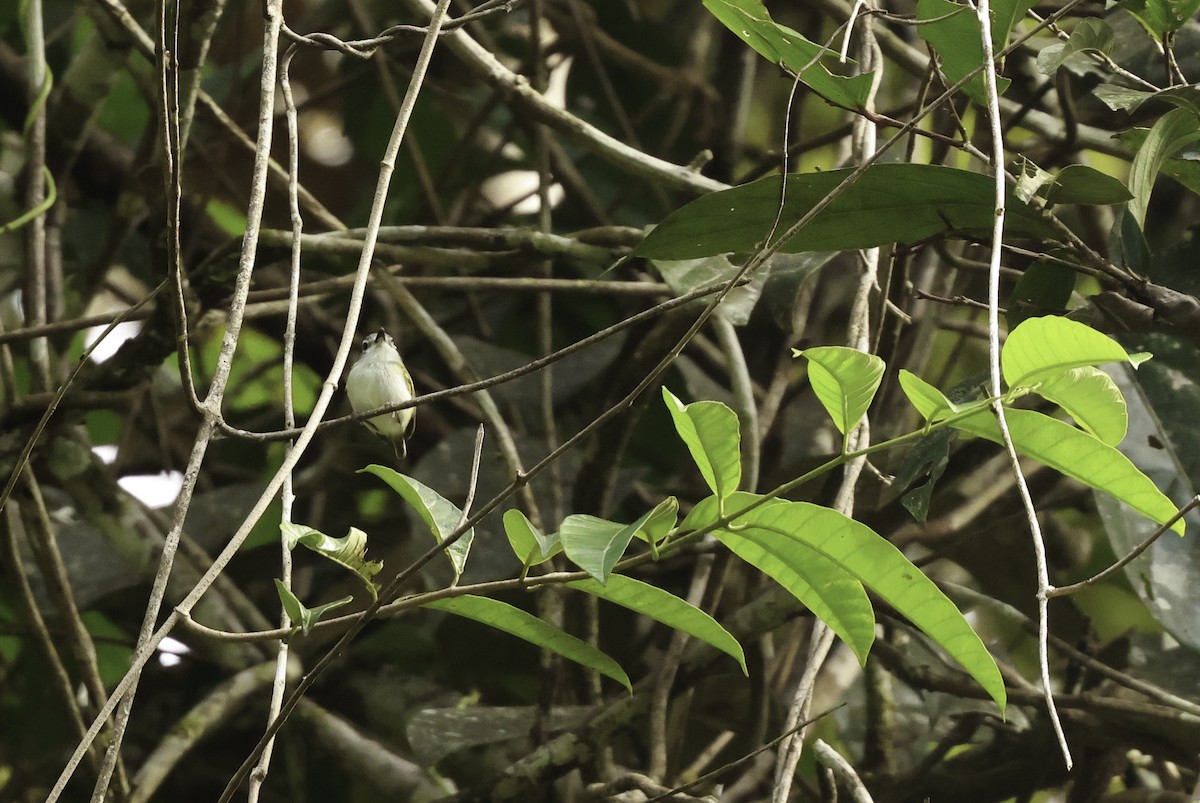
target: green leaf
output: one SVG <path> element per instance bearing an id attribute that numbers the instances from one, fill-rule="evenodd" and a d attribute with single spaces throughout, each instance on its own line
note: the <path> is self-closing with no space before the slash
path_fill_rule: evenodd
<path id="1" fill-rule="evenodd" d="M 305 635 L 309 634 L 313 626 L 328 612 L 351 602 L 354 597 L 348 596 L 335 601 L 309 609 L 278 579 L 274 579 L 280 600 L 289 618 L 294 624 L 298 624 Z"/>
<path id="2" fill-rule="evenodd" d="M 1119 4 L 1127 11 L 1160 43 L 1164 41 L 1165 34 L 1177 31 L 1200 10 L 1200 0 L 1124 0 Z"/>
<path id="3" fill-rule="evenodd" d="M 1155 182 L 1164 161 L 1190 144 L 1200 139 L 1200 119 L 1195 111 L 1180 108 L 1171 111 L 1164 115 L 1155 123 L 1141 147 L 1135 155 L 1130 168 L 1129 185 L 1133 198 L 1129 203 L 1129 212 L 1142 230 L 1145 231 L 1145 216 Z"/>
<path id="4" fill-rule="evenodd" d="M 685 405 L 664 386 L 662 394 L 677 431 L 687 447 L 710 489 L 722 498 L 736 491 L 741 479 L 740 434 L 737 415 L 725 405 L 717 402 L 703 401 Z"/>
<path id="5" fill-rule="evenodd" d="M 461 510 L 432 489 L 415 479 L 381 465 L 371 465 L 357 472 L 372 474 L 383 480 L 411 506 L 425 523 L 439 544 L 457 529 L 462 519 Z M 456 582 L 463 573 L 474 536 L 472 527 L 445 550 L 452 565 Z"/>
<path id="6" fill-rule="evenodd" d="M 841 433 L 845 436 L 859 424 L 870 405 L 883 377 L 885 365 L 880 357 L 845 347 L 816 347 L 801 351 L 793 349 L 793 356 L 802 356 L 809 361 L 808 377 L 813 390 Z"/>
<path id="7" fill-rule="evenodd" d="M 1115 446 L 1124 439 L 1128 426 L 1128 417 L 1126 403 L 1120 391 L 1110 376 L 1094 366 L 1084 366 L 1054 375 L 1037 385 L 1034 389 L 1037 394 L 1058 405 L 1086 430 L 1108 445 Z"/>
<path id="8" fill-rule="evenodd" d="M 1054 204 L 1107 205 L 1126 202 L 1134 196 L 1117 178 L 1085 165 L 1075 164 L 1063 168 L 1056 177 L 1054 183 L 1046 189 L 1046 202 Z"/>
<path id="9" fill-rule="evenodd" d="M 1001 352 L 1001 369 L 1005 381 L 1011 389 L 1027 387 L 1056 373 L 1082 366 L 1095 366 L 1113 362 L 1135 362 L 1120 344 L 1111 338 L 1081 323 L 1059 316 L 1045 316 L 1026 320 L 1010 332 Z"/>
<path id="10" fill-rule="evenodd" d="M 718 535 L 724 544 L 735 550 L 739 544 L 752 543 L 779 556 L 780 562 L 799 572 L 805 571 L 811 555 L 818 554 L 876 594 L 928 635 L 956 660 L 979 682 L 1003 710 L 1006 702 L 1004 684 L 996 665 L 981 641 L 951 601 L 893 545 L 866 526 L 828 508 L 808 503 L 773 500 L 734 519 L 729 532 Z M 750 494 L 739 494 L 727 504 L 744 507 L 757 497 Z M 795 544 L 801 544 L 807 549 L 797 550 Z M 711 499 L 700 504 L 713 505 Z"/>
<path id="11" fill-rule="evenodd" d="M 545 536 L 536 529 L 521 510 L 509 509 L 503 516 L 502 521 L 506 535 L 515 554 L 525 567 L 535 565 L 546 561 L 563 550 L 557 534 Z"/>
<path id="12" fill-rule="evenodd" d="M 285 545 L 290 550 L 294 550 L 297 545 L 303 546 L 355 573 L 364 583 L 373 599 L 377 598 L 378 589 L 372 579 L 382 568 L 382 562 L 365 560 L 367 534 L 357 528 L 351 527 L 347 535 L 341 538 L 330 537 L 312 528 L 290 522 L 282 522 L 280 527 Z"/>
<path id="13" fill-rule="evenodd" d="M 879 164 L 871 166 L 781 249 L 787 253 L 852 250 L 897 243 L 914 244 L 939 235 L 982 236 L 990 233 L 994 213 L 992 179 L 981 174 L 942 166 L 913 164 Z M 769 177 L 701 197 L 669 215 L 635 249 L 635 255 L 653 259 L 691 259 L 725 253 L 750 253 L 770 230 L 780 202 L 779 177 Z M 788 175 L 785 204 L 777 231 L 782 233 L 827 196 L 853 171 L 851 169 Z M 1009 198 L 1007 225 L 1010 236 L 1053 238 L 1056 233 L 1042 220 L 1039 212 L 1014 198 Z"/>
<path id="14" fill-rule="evenodd" d="M 918 0 L 917 15 L 922 24 L 917 26 L 918 33 L 939 55 L 942 69 L 949 83 L 956 83 L 970 73 L 978 69 L 983 63 L 983 51 L 980 26 L 972 7 L 943 0 Z M 1033 6 L 1032 0 L 999 0 L 991 5 L 992 39 L 995 52 L 1004 48 L 1011 26 Z M 978 74 L 965 85 L 963 91 L 979 104 L 987 103 L 982 74 Z M 1011 82 L 1001 76 L 997 76 L 997 92 L 1002 95 Z"/>
<path id="15" fill-rule="evenodd" d="M 801 540 L 781 539 L 772 534 L 750 529 L 739 529 L 735 531 L 721 529 L 714 532 L 714 536 L 733 553 L 771 578 L 788 591 L 824 622 L 849 646 L 861 663 L 865 662 L 875 635 L 875 620 L 873 608 L 860 581 L 837 563 Z M 742 508 L 755 497 L 740 491 L 729 503 Z M 714 509 L 711 496 L 697 507 L 700 517 L 709 516 Z M 765 505 L 782 504 L 779 500 L 772 500 Z"/>
<path id="16" fill-rule="evenodd" d="M 704 0 L 705 7 L 726 27 L 762 56 L 775 64 L 781 64 L 793 73 L 799 75 L 802 82 L 832 103 L 851 109 L 858 109 L 865 103 L 872 81 L 872 73 L 843 78 L 832 74 L 818 61 L 823 54 L 830 51 L 810 41 L 791 28 L 775 23 L 759 0 Z"/>
<path id="17" fill-rule="evenodd" d="M 1037 69 L 1044 74 L 1054 73 L 1069 57 L 1077 53 L 1096 52 L 1106 55 L 1110 53 L 1115 42 L 1115 36 L 1110 26 L 1101 19 L 1082 19 L 1077 23 L 1072 31 L 1068 42 L 1049 45 L 1040 51 L 1037 58 Z"/>
<path id="18" fill-rule="evenodd" d="M 1164 523 L 1176 514 L 1177 508 L 1161 491 L 1118 450 L 1092 435 L 1068 424 L 1035 411 L 1007 408 L 1005 414 L 1014 446 L 1019 453 L 1032 458 L 1092 488 L 1108 494 L 1159 524 Z M 956 428 L 1001 444 L 1003 440 L 994 416 L 988 411 L 952 423 Z M 1181 519 L 1171 528 L 1182 536 L 1185 525 Z"/>
<path id="19" fill-rule="evenodd" d="M 632 693 L 632 684 L 623 669 L 611 658 L 591 645 L 552 626 L 527 612 L 506 603 L 484 597 L 465 595 L 463 596 L 424 603 L 423 607 L 450 613 L 479 622 L 522 639 L 596 671 L 617 681 Z M 481 660 L 486 660 L 486 656 L 479 656 Z"/>
<path id="20" fill-rule="evenodd" d="M 606 585 L 590 579 L 568 582 L 567 586 L 593 595 L 649 617 L 711 645 L 734 658 L 742 668 L 743 673 L 748 674 L 744 652 L 737 640 L 715 620 L 706 613 L 682 599 L 652 585 L 624 575 L 611 575 Z"/>
<path id="21" fill-rule="evenodd" d="M 577 565 L 602 583 L 606 583 L 613 568 L 624 552 L 636 532 L 644 527 L 654 511 L 650 511 L 630 525 L 623 525 L 600 518 L 584 514 L 573 514 L 563 520 L 558 536 L 566 555 Z"/>

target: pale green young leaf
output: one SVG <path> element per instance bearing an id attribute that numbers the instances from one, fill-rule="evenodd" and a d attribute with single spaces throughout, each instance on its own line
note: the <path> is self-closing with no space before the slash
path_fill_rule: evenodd
<path id="1" fill-rule="evenodd" d="M 315 624 L 328 612 L 351 602 L 353 597 L 349 596 L 312 608 L 306 606 L 278 579 L 274 579 L 276 588 L 283 607 L 292 623 L 299 626 L 304 634 L 308 635 Z"/>
<path id="2" fill-rule="evenodd" d="M 297 545 L 303 546 L 327 559 L 340 565 L 357 575 L 366 586 L 373 599 L 377 597 L 378 590 L 372 578 L 382 569 L 382 562 L 365 560 L 367 534 L 357 528 L 351 527 L 347 535 L 341 538 L 330 537 L 315 529 L 291 522 L 282 522 L 280 526 L 284 542 L 289 550 L 294 550 Z"/>
<path id="3" fill-rule="evenodd" d="M 450 613 L 479 622 L 522 639 L 596 671 L 617 681 L 632 693 L 632 685 L 626 673 L 613 659 L 589 644 L 512 605 L 488 598 L 470 595 L 463 596 L 424 603 L 423 607 Z M 480 655 L 479 660 L 486 660 L 487 656 Z"/>
<path id="4" fill-rule="evenodd" d="M 960 405 L 950 401 L 940 390 L 906 369 L 900 369 L 898 378 L 901 388 L 909 400 L 926 421 L 935 422 L 966 409 L 967 405 Z"/>
<path id="5" fill-rule="evenodd" d="M 1029 387 L 1055 373 L 1086 365 L 1095 366 L 1113 362 L 1128 362 L 1137 365 L 1136 356 L 1132 358 L 1118 342 L 1086 325 L 1061 316 L 1044 316 L 1025 320 L 1010 332 L 1001 351 L 1001 369 L 1005 381 L 1011 389 Z"/>
<path id="6" fill-rule="evenodd" d="M 740 434 L 738 416 L 725 405 L 717 402 L 703 401 L 685 405 L 664 386 L 662 394 L 677 431 L 687 447 L 710 489 L 723 498 L 736 491 L 741 481 Z"/>
<path id="7" fill-rule="evenodd" d="M 1003 711 L 1007 700 L 1004 682 L 994 661 L 975 632 L 952 602 L 893 545 L 866 526 L 831 509 L 809 503 L 775 500 L 750 511 L 733 522 L 734 532 L 721 538 L 724 544 L 736 537 L 750 538 L 773 549 L 797 571 L 803 568 L 792 563 L 803 554 L 793 550 L 793 544 L 801 543 L 807 547 L 806 554 L 818 554 L 873 591 L 889 605 L 928 635 L 978 681 Z"/>
<path id="8" fill-rule="evenodd" d="M 738 662 L 744 673 L 748 674 L 743 648 L 734 637 L 714 619 L 686 601 L 652 585 L 627 576 L 615 574 L 609 577 L 606 585 L 592 579 L 568 582 L 567 586 L 593 595 L 649 617 L 700 640 L 731 656 Z"/>
<path id="9" fill-rule="evenodd" d="M 1034 411 L 1008 408 L 1005 413 L 1012 440 L 1018 452 L 1034 459 L 1092 488 L 1108 494 L 1159 524 L 1163 524 L 1175 515 L 1177 508 L 1125 455 L 1100 439 L 1069 424 Z M 996 420 L 989 410 L 954 422 L 953 427 L 1002 444 L 1003 440 Z M 1185 523 L 1181 519 L 1171 528 L 1182 536 Z"/>
<path id="10" fill-rule="evenodd" d="M 371 465 L 358 472 L 371 474 L 383 480 L 411 506 L 426 525 L 439 544 L 457 529 L 462 519 L 462 512 L 458 507 L 432 489 L 415 479 L 380 465 Z M 456 582 L 464 570 L 474 535 L 472 527 L 445 550 L 451 562 Z"/>
<path id="11" fill-rule="evenodd" d="M 566 517 L 562 522 L 558 536 L 563 549 L 568 557 L 577 565 L 602 583 L 606 582 L 614 566 L 624 552 L 636 532 L 643 528 L 652 515 L 653 511 L 645 514 L 632 524 L 624 525 L 586 514 L 574 514 Z"/>
<path id="12" fill-rule="evenodd" d="M 802 356 L 809 361 L 808 377 L 813 390 L 841 433 L 845 436 L 856 427 L 866 413 L 882 380 L 885 364 L 879 357 L 855 349 L 835 346 L 793 350 L 794 356 Z"/>
<path id="13" fill-rule="evenodd" d="M 544 535 L 536 529 L 521 510 L 509 509 L 502 517 L 504 530 L 514 553 L 524 566 L 532 566 L 542 563 L 563 550 L 557 534 Z"/>
<path id="14" fill-rule="evenodd" d="M 1128 416 L 1126 403 L 1120 391 L 1110 376 L 1094 366 L 1081 366 L 1053 376 L 1035 386 L 1034 392 L 1059 406 L 1086 430 L 1108 445 L 1116 446 L 1124 439 L 1128 426 Z"/>
<path id="15" fill-rule="evenodd" d="M 658 504 L 650 513 L 635 535 L 640 539 L 649 543 L 658 544 L 675 528 L 678 518 L 679 503 L 676 497 L 670 496 Z"/>

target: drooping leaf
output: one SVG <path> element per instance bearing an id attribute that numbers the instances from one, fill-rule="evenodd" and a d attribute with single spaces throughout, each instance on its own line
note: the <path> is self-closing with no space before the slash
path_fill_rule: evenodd
<path id="1" fill-rule="evenodd" d="M 1029 318 L 1059 313 L 1065 310 L 1075 286 L 1077 273 L 1068 266 L 1052 259 L 1036 260 L 1028 266 L 1017 281 L 1007 305 L 1007 322 L 1010 330 Z"/>
<path id="2" fill-rule="evenodd" d="M 309 609 L 277 577 L 274 581 L 283 607 L 292 623 L 299 626 L 304 634 L 308 635 L 315 624 L 327 613 L 352 601 L 353 597 L 349 596 Z"/>
<path id="3" fill-rule="evenodd" d="M 1035 411 L 1009 408 L 1005 412 L 1013 444 L 1019 453 L 1032 458 L 1094 489 L 1110 495 L 1154 521 L 1163 524 L 1176 513 L 1177 508 L 1163 493 L 1118 450 L 1089 433 Z M 1003 440 L 996 420 L 989 410 L 953 422 L 956 428 L 1001 444 Z M 1183 522 L 1176 522 L 1172 529 L 1183 535 Z"/>
<path id="4" fill-rule="evenodd" d="M 860 108 L 865 102 L 872 80 L 872 74 L 844 77 L 831 74 L 819 61 L 826 49 L 810 41 L 792 29 L 774 22 L 759 0 L 704 0 L 705 7 L 726 27 L 762 56 L 775 64 L 781 64 L 793 73 L 799 75 L 802 82 L 831 102 L 852 109 Z"/>
<path id="5" fill-rule="evenodd" d="M 787 590 L 833 630 L 852 650 L 861 662 L 865 660 L 874 639 L 875 625 L 874 611 L 860 581 L 835 562 L 800 540 L 775 538 L 744 529 L 733 531 L 719 529 L 713 533 L 734 554 L 761 571 Z M 721 518 L 716 497 L 709 497 L 693 508 L 681 526 L 687 531 L 706 527 Z M 761 496 L 739 491 L 726 503 L 730 511 L 741 509 Z M 781 504 L 780 500 L 768 500 L 765 505 Z"/>
<path id="6" fill-rule="evenodd" d="M 875 593 L 939 645 L 979 682 L 1003 711 L 1006 701 L 1004 683 L 994 661 L 980 639 L 953 603 L 894 546 L 865 525 L 828 508 L 808 503 L 773 500 L 734 519 L 730 532 L 719 536 L 732 550 L 737 539 L 769 549 L 784 565 L 801 572 L 812 554 L 819 554 Z M 732 511 L 744 507 L 757 497 L 750 494 L 739 494 L 727 503 Z M 801 551 L 793 549 L 798 542 L 808 548 Z M 701 505 L 715 505 L 710 498 Z"/>
<path id="7" fill-rule="evenodd" d="M 980 25 L 972 8 L 945 0 L 919 0 L 917 7 L 918 19 L 924 23 L 917 27 L 918 34 L 934 48 L 940 58 L 942 70 L 950 83 L 956 83 L 981 66 L 983 62 L 983 51 Z M 1011 26 L 1033 6 L 1032 0 L 1001 0 L 990 5 L 993 48 L 995 53 L 1004 48 Z M 986 103 L 986 95 L 982 75 L 978 74 L 965 85 L 963 91 L 978 103 Z M 997 76 L 997 92 L 1002 95 L 1011 82 L 1002 76 Z"/>
<path id="8" fill-rule="evenodd" d="M 939 235 L 974 236 L 990 233 L 994 212 L 991 179 L 970 171 L 932 165 L 910 164 L 878 164 L 871 167 L 781 248 L 785 252 L 854 250 L 896 243 L 913 244 Z M 702 196 L 667 216 L 634 251 L 636 255 L 653 259 L 691 259 L 718 254 L 751 252 L 764 237 L 775 219 L 780 199 L 779 178 L 772 177 Z M 788 175 L 785 203 L 777 233 L 782 233 L 833 191 L 853 171 L 846 169 Z M 1056 232 L 1041 219 L 1040 213 L 1013 197 L 1008 200 L 1007 230 L 1011 236 L 1054 238 Z"/>
<path id="9" fill-rule="evenodd" d="M 366 586 L 373 599 L 377 597 L 378 590 L 372 578 L 382 569 L 382 562 L 365 560 L 367 534 L 357 528 L 351 527 L 347 535 L 341 538 L 330 537 L 312 528 L 292 522 L 282 522 L 280 526 L 285 545 L 290 550 L 294 550 L 297 545 L 301 545 L 349 570 L 358 576 Z"/>
<path id="10" fill-rule="evenodd" d="M 563 550 L 557 534 L 544 535 L 536 529 L 521 510 L 509 509 L 502 517 L 503 526 L 511 547 L 524 566 L 536 565 L 546 561 Z"/>
<path id="11" fill-rule="evenodd" d="M 1058 405 L 1086 430 L 1108 445 L 1117 446 L 1125 436 L 1128 425 L 1127 405 L 1119 390 L 1109 375 L 1094 366 L 1081 366 L 1052 376 L 1034 387 L 1037 394 Z"/>
<path id="12" fill-rule="evenodd" d="M 926 521 L 934 488 L 949 463 L 949 446 L 955 435 L 951 430 L 939 430 L 924 437 L 908 452 L 897 474 L 896 487 L 909 489 L 901 496 L 901 503 L 915 520 L 922 523 Z M 911 485 L 919 478 L 924 480 L 916 485 Z"/>
<path id="13" fill-rule="evenodd" d="M 813 391 L 833 420 L 839 431 L 845 436 L 857 427 L 869 407 L 882 380 L 885 364 L 879 357 L 846 347 L 816 347 L 801 351 L 793 349 L 794 356 L 804 356 L 809 362 L 808 376 Z"/>
<path id="14" fill-rule="evenodd" d="M 462 511 L 435 491 L 417 480 L 387 467 L 378 465 L 371 465 L 358 472 L 372 474 L 383 480 L 409 504 L 427 526 L 439 544 L 457 529 L 462 519 Z M 456 580 L 463 574 L 474 535 L 472 527 L 445 550 L 451 562 Z"/>
<path id="15" fill-rule="evenodd" d="M 734 658 L 740 665 L 744 673 L 748 674 L 743 649 L 734 637 L 709 615 L 686 601 L 652 585 L 627 576 L 614 574 L 609 577 L 606 585 L 592 579 L 568 582 L 566 586 L 585 592 L 649 617 L 711 645 Z"/>
<path id="16" fill-rule="evenodd" d="M 1128 206 L 1129 213 L 1141 229 L 1145 231 L 1145 219 L 1150 197 L 1157 177 L 1164 161 L 1190 144 L 1200 139 L 1200 118 L 1196 110 L 1177 108 L 1162 116 L 1154 125 L 1136 154 L 1130 167 L 1129 187 L 1133 197 Z"/>
<path id="17" fill-rule="evenodd" d="M 576 662 L 615 680 L 632 693 L 632 685 L 626 673 L 613 659 L 589 644 L 512 605 L 493 599 L 471 595 L 426 602 L 425 607 L 450 613 L 476 621 L 510 634 Z M 487 656 L 480 656 L 481 661 Z"/>
<path id="18" fill-rule="evenodd" d="M 1001 352 L 1001 368 L 1004 379 L 1010 388 L 1027 387 L 1055 373 L 1082 366 L 1096 366 L 1113 362 L 1128 362 L 1139 365 L 1145 355 L 1129 355 L 1121 345 L 1111 338 L 1081 323 L 1059 316 L 1045 316 L 1026 320 L 1010 332 Z"/>
<path id="19" fill-rule="evenodd" d="M 636 532 L 643 528 L 654 512 L 650 511 L 628 526 L 585 514 L 573 514 L 566 517 L 562 522 L 558 536 L 563 549 L 570 560 L 602 583 L 606 583 L 613 568 L 624 552 Z"/>
<path id="20" fill-rule="evenodd" d="M 723 498 L 736 491 L 741 481 L 740 433 L 737 415 L 724 404 L 710 401 L 695 402 L 685 405 L 664 386 L 662 394 L 677 431 L 687 447 L 710 489 Z"/>

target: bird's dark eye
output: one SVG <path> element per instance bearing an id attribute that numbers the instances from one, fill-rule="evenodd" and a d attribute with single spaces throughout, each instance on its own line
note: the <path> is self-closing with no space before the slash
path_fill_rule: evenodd
<path id="1" fill-rule="evenodd" d="M 373 336 L 368 336 L 362 340 L 361 345 L 361 349 L 364 353 L 368 350 L 373 340 Z"/>

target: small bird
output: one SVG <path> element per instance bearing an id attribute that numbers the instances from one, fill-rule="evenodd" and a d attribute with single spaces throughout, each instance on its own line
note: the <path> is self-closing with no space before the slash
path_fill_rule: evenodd
<path id="1" fill-rule="evenodd" d="M 393 340 L 381 327 L 377 332 L 369 334 L 362 342 L 363 354 L 350 370 L 346 384 L 347 394 L 354 412 L 364 412 L 415 398 L 414 385 Z M 407 454 L 405 441 L 415 425 L 415 408 L 407 408 L 376 416 L 362 421 L 368 428 L 391 443 L 398 459 L 402 459 Z"/>

